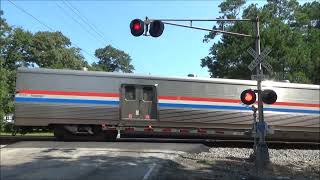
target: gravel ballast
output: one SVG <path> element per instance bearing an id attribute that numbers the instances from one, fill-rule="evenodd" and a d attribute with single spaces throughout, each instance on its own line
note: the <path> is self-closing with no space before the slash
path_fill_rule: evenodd
<path id="1" fill-rule="evenodd" d="M 258 174 L 254 165 L 254 162 L 250 161 L 249 157 L 253 150 L 248 148 L 210 148 L 209 152 L 195 153 L 188 153 L 179 155 L 174 161 L 171 161 L 164 165 L 160 171 L 162 175 L 156 179 L 165 179 L 169 177 L 172 179 L 230 179 L 304 179 L 319 179 L 320 169 L 320 150 L 283 149 L 269 149 L 270 158 L 270 162 L 262 174 Z"/>

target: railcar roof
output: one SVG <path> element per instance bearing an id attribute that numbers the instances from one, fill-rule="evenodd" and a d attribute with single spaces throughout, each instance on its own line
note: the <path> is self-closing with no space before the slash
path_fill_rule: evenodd
<path id="1" fill-rule="evenodd" d="M 229 79 L 217 78 L 192 77 L 168 77 L 160 76 L 146 75 L 142 75 L 131 73 L 108 72 L 94 71 L 69 70 L 67 69 L 57 69 L 35 68 L 28 68 L 20 67 L 17 72 L 30 73 L 53 74 L 78 75 L 76 76 L 96 76 L 111 77 L 128 78 L 139 79 L 156 80 L 179 81 L 196 82 L 215 83 L 228 84 L 251 85 L 256 85 L 256 81 L 250 80 Z M 278 87 L 298 88 L 315 89 L 320 89 L 319 85 L 306 84 L 288 83 L 284 82 L 266 81 L 262 81 L 263 86 Z"/>

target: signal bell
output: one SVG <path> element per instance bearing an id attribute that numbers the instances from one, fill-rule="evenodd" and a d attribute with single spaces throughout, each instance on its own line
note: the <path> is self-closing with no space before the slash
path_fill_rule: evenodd
<path id="1" fill-rule="evenodd" d="M 256 99 L 256 95 L 254 91 L 250 89 L 246 89 L 248 90 L 244 90 L 241 94 L 240 98 L 243 104 L 250 105 L 254 103 L 255 103 Z"/>
<path id="2" fill-rule="evenodd" d="M 135 19 L 131 21 L 130 26 L 131 33 L 132 35 L 138 37 L 136 36 L 141 36 L 144 32 L 144 26 L 145 26 L 143 21 L 139 19 Z"/>

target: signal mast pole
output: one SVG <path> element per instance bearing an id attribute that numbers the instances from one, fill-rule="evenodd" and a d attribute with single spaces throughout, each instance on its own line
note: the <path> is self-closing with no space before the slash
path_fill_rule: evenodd
<path id="1" fill-rule="evenodd" d="M 266 125 L 264 119 L 263 107 L 262 94 L 262 88 L 261 84 L 262 80 L 263 72 L 261 61 L 260 60 L 256 68 L 257 79 L 257 83 L 258 105 L 258 112 L 259 118 L 258 127 L 259 143 L 254 148 L 254 153 L 256 157 L 256 163 L 258 167 L 258 171 L 262 171 L 261 170 L 268 161 L 269 163 L 269 155 L 268 148 L 265 141 L 266 133 Z M 259 56 L 261 52 L 260 36 L 259 23 L 259 17 L 257 16 L 255 20 L 255 29 L 256 33 L 255 42 L 255 48 L 257 56 Z"/>
<path id="2" fill-rule="evenodd" d="M 259 122 L 264 122 L 263 110 L 262 95 L 261 78 L 257 78 L 257 82 L 258 96 L 258 108 L 259 118 Z M 259 55 L 260 55 L 261 51 L 260 46 L 260 40 L 259 23 L 259 19 L 260 18 L 256 17 L 255 27 L 256 35 L 255 40 L 255 44 L 256 54 Z M 258 76 L 263 74 L 262 66 L 260 62 L 256 68 L 256 72 Z M 262 141 L 261 139 L 260 142 Z"/>

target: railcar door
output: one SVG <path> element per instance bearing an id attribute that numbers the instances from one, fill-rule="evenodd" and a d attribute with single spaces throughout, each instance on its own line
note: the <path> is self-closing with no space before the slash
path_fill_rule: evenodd
<path id="1" fill-rule="evenodd" d="M 143 119 L 157 119 L 157 100 L 156 87 L 154 86 L 140 86 L 140 89 L 139 87 L 141 97 L 140 98 L 140 111 L 141 115 L 140 118 Z"/>
<path id="2" fill-rule="evenodd" d="M 121 86 L 121 119 L 126 120 L 140 120 L 157 119 L 157 97 L 156 88 L 155 86 L 147 85 L 127 85 L 125 84 Z"/>

